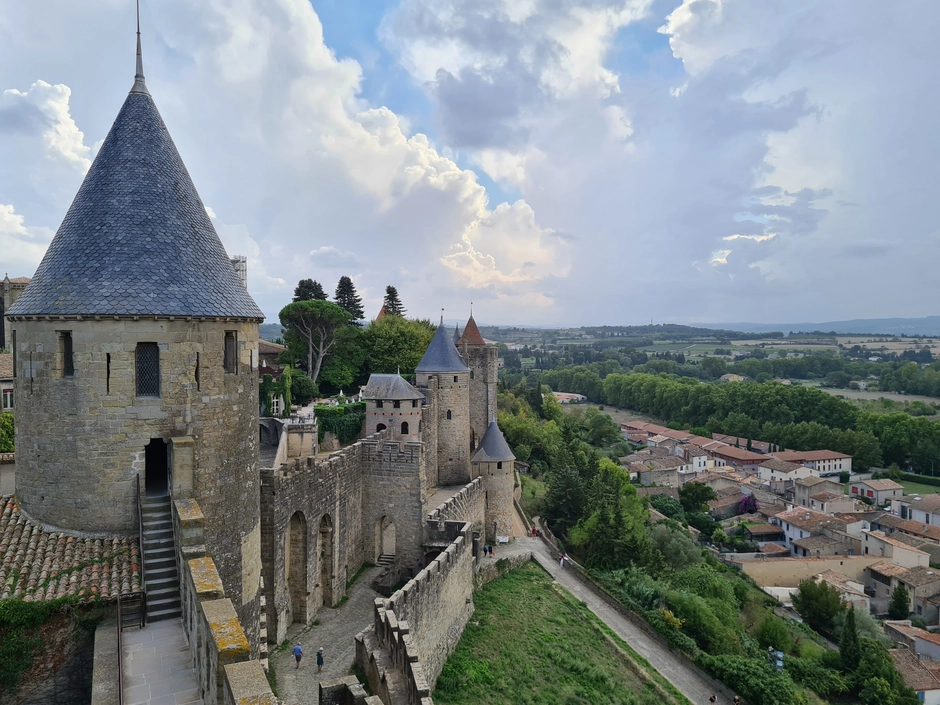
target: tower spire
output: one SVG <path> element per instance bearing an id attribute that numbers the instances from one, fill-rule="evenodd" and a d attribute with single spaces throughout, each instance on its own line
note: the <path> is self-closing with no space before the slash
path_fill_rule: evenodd
<path id="1" fill-rule="evenodd" d="M 140 93 L 150 95 L 146 85 L 143 71 L 140 30 L 139 0 L 136 3 L 137 11 L 137 38 L 136 61 L 136 67 L 135 80 L 130 93 Z"/>

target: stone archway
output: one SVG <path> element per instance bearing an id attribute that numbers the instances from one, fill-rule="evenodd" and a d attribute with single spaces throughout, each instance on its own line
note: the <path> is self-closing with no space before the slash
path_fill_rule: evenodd
<path id="1" fill-rule="evenodd" d="M 308 619 L 307 608 L 307 530 L 305 517 L 301 512 L 297 512 L 292 515 L 285 537 L 285 579 L 290 601 L 292 620 L 306 624 Z"/>
<path id="2" fill-rule="evenodd" d="M 316 607 L 333 605 L 333 585 L 334 571 L 333 567 L 334 557 L 334 531 L 330 515 L 324 514 L 321 520 L 318 533 L 318 569 L 319 603 Z"/>
<path id="3" fill-rule="evenodd" d="M 394 522 L 386 515 L 377 520 L 375 528 L 375 562 L 379 563 L 384 556 L 387 562 L 389 557 L 394 557 L 396 550 L 396 532 Z"/>

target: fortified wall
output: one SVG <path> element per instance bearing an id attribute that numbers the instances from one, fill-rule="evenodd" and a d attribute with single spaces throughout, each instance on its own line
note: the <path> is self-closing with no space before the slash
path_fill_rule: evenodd
<path id="1" fill-rule="evenodd" d="M 420 443 L 391 441 L 391 430 L 383 430 L 321 459 L 313 456 L 289 457 L 307 450 L 295 451 L 290 444 L 297 442 L 296 424 L 288 424 L 280 435 L 272 426 L 262 424 L 270 438 L 278 437 L 278 449 L 272 456 L 275 462 L 287 457 L 286 463 L 261 469 L 262 550 L 266 558 L 263 569 L 270 635 L 277 644 L 284 639 L 292 621 L 309 622 L 321 607 L 335 605 L 345 594 L 346 583 L 366 561 L 376 561 L 383 551 L 396 555 L 396 560 L 416 567 L 423 559 L 423 480 L 427 465 L 425 447 Z"/>

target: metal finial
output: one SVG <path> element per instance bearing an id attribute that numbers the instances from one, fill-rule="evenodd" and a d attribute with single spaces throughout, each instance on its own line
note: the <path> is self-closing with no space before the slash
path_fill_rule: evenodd
<path id="1" fill-rule="evenodd" d="M 442 306 L 441 311 L 440 324 L 443 325 L 443 319 L 444 309 Z"/>
<path id="2" fill-rule="evenodd" d="M 137 38 L 136 67 L 135 80 L 130 93 L 140 93 L 150 95 L 145 83 L 143 70 L 140 31 L 139 0 L 136 1 L 137 14 Z"/>
<path id="3" fill-rule="evenodd" d="M 473 303 L 471 300 L 470 305 L 470 317 L 472 318 L 473 315 L 472 310 Z"/>

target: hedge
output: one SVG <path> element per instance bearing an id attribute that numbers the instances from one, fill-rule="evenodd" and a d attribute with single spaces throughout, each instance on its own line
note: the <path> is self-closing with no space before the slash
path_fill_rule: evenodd
<path id="1" fill-rule="evenodd" d="M 365 402 L 360 402 L 341 406 L 315 406 L 315 413 L 318 423 L 318 441 L 322 442 L 325 432 L 334 433 L 342 444 L 348 444 L 355 440 L 360 434 L 365 417 Z"/>

